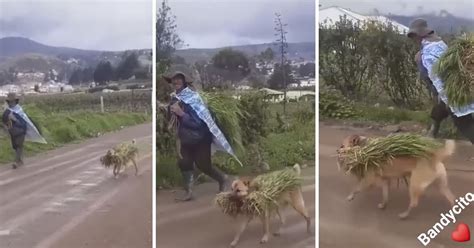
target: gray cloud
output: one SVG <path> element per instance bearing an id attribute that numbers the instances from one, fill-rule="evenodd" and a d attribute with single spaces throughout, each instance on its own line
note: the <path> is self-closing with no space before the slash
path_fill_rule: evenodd
<path id="1" fill-rule="evenodd" d="M 363 13 L 369 13 L 375 9 L 379 10 L 381 13 L 403 15 L 415 15 L 429 13 L 438 13 L 442 10 L 446 10 L 454 15 L 465 18 L 474 19 L 474 0 L 453 0 L 449 1 L 441 0 L 428 1 L 424 0 L 388 0 L 384 1 L 368 0 L 360 0 L 356 1 L 350 0 L 319 0 L 322 7 L 338 6 L 351 9 L 351 10 Z"/>
<path id="2" fill-rule="evenodd" d="M 315 37 L 315 4 L 314 0 L 258 0 L 251 1 L 247 0 L 197 0 L 193 1 L 179 0 L 168 1 L 173 13 L 177 18 L 178 32 L 183 39 L 190 47 L 209 48 L 225 46 L 273 42 L 274 38 L 274 14 L 277 12 L 282 14 L 283 21 L 288 24 L 287 30 L 288 32 L 287 39 L 291 42 L 297 42 L 314 41 Z"/>
<path id="3" fill-rule="evenodd" d="M 72 47 L 76 48 L 100 50 L 121 50 L 152 47 L 152 0 L 63 0 L 0 0 L 0 37 L 13 36 L 20 36 L 27 37 L 47 45 Z"/>

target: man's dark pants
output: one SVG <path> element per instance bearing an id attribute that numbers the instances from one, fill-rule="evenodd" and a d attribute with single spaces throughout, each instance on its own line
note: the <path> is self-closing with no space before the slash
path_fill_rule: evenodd
<path id="1" fill-rule="evenodd" d="M 181 153 L 182 159 L 178 162 L 181 172 L 190 172 L 194 171 L 194 163 L 199 170 L 218 182 L 222 186 L 225 182 L 225 175 L 218 169 L 212 165 L 211 158 L 211 146 L 212 140 L 207 140 L 207 139 L 195 144 L 181 144 Z"/>
<path id="2" fill-rule="evenodd" d="M 434 121 L 434 126 L 433 135 L 437 135 L 441 122 L 449 116 L 451 116 L 454 124 L 460 133 L 466 138 L 474 145 L 474 119 L 471 114 L 465 116 L 459 117 L 455 116 L 444 102 L 440 101 L 432 108 L 431 117 Z"/>
<path id="3" fill-rule="evenodd" d="M 15 130 L 17 128 L 12 128 L 12 130 L 10 130 L 11 141 L 12 147 L 15 151 L 15 162 L 19 165 L 23 164 L 23 155 L 25 136 L 26 135 L 23 131 Z"/>

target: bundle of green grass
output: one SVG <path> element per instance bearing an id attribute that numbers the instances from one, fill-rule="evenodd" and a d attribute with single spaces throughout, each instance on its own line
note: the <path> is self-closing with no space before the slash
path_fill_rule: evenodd
<path id="1" fill-rule="evenodd" d="M 253 216 L 258 216 L 262 214 L 265 209 L 275 209 L 277 206 L 278 200 L 284 192 L 294 190 L 299 187 L 301 187 L 302 181 L 301 177 L 298 176 L 293 169 L 287 167 L 287 169 L 276 171 L 256 177 L 251 183 L 251 192 L 243 199 L 234 196 L 232 192 L 226 192 L 218 194 L 215 199 L 216 205 L 221 209 L 223 213 L 233 217 L 240 215 Z"/>
<path id="2" fill-rule="evenodd" d="M 217 125 L 221 130 L 233 148 L 238 149 L 243 149 L 242 140 L 242 130 L 240 125 L 240 121 L 243 117 L 239 101 L 228 95 L 220 93 L 200 93 L 207 106 Z"/>
<path id="3" fill-rule="evenodd" d="M 446 92 L 448 100 L 448 104 L 453 106 L 460 107 L 465 106 L 473 102 L 474 102 L 474 34 L 469 35 L 469 36 L 461 38 L 457 38 L 450 46 L 446 52 L 440 59 L 435 68 L 435 70 L 444 83 L 444 88 Z"/>
<path id="4" fill-rule="evenodd" d="M 405 157 L 428 158 L 438 149 L 439 149 L 444 145 L 433 139 L 415 134 L 394 134 L 384 137 L 370 139 L 365 146 L 357 146 L 346 150 L 341 154 L 339 155 L 340 163 L 346 173 L 353 174 L 359 178 L 363 178 L 367 172 L 382 169 L 382 166 L 389 166 L 389 162 L 396 157 Z"/>

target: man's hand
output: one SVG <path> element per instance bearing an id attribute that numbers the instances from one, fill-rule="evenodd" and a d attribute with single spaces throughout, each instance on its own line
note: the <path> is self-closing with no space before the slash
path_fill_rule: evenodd
<path id="1" fill-rule="evenodd" d="M 181 107 L 179 106 L 179 102 L 178 102 L 174 103 L 174 104 L 170 106 L 170 111 L 178 116 L 183 116 L 185 114 Z"/>

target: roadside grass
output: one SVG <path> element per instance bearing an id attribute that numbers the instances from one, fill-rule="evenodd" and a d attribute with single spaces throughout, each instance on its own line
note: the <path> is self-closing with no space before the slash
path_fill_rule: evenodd
<path id="1" fill-rule="evenodd" d="M 53 113 L 44 111 L 33 105 L 24 106 L 25 111 L 35 123 L 44 137 L 49 143 L 45 145 L 28 142 L 25 142 L 25 155 L 29 156 L 58 147 L 68 143 L 77 142 L 89 138 L 96 137 L 102 134 L 120 129 L 126 127 L 144 123 L 151 120 L 151 116 L 140 113 L 120 112 L 109 112 L 105 113 L 81 111 Z M 11 148 L 9 136 L 5 135 L 0 138 L 0 164 L 13 161 L 13 152 Z"/>

